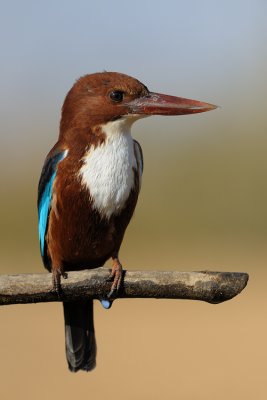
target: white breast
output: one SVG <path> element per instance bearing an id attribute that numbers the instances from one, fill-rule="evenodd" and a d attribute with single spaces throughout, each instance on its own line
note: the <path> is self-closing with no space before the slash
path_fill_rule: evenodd
<path id="1" fill-rule="evenodd" d="M 134 151 L 134 142 L 130 132 L 129 125 L 120 120 L 109 123 L 101 127 L 107 136 L 105 143 L 98 147 L 89 149 L 84 158 L 84 164 L 80 171 L 82 182 L 87 188 L 93 201 L 93 206 L 104 216 L 108 218 L 113 214 L 117 214 L 124 206 L 134 185 L 134 173 L 133 168 L 137 169 L 137 164 Z"/>

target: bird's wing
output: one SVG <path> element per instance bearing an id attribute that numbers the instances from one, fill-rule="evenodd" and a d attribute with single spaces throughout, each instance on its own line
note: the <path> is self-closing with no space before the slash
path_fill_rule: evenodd
<path id="1" fill-rule="evenodd" d="M 52 197 L 53 183 L 56 176 L 58 163 L 64 159 L 67 154 L 66 150 L 55 150 L 48 155 L 46 159 L 44 164 L 39 182 L 38 191 L 38 222 L 39 238 L 41 253 L 43 259 L 46 257 L 45 252 L 45 238 L 47 229 Z"/>
<path id="2" fill-rule="evenodd" d="M 144 167 L 143 153 L 142 150 L 141 146 L 138 141 L 134 140 L 134 151 L 137 164 L 137 166 L 139 177 L 139 189 L 141 186 L 141 180 Z"/>

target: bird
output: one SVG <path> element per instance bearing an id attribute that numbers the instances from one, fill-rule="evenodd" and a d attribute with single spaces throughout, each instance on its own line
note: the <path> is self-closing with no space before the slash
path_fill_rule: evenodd
<path id="1" fill-rule="evenodd" d="M 97 268 L 103 266 L 107 260 L 112 259 L 112 266 L 110 275 L 111 287 L 107 298 L 111 299 L 116 295 L 122 284 L 123 269 L 119 256 L 120 247 L 127 227 L 133 215 L 140 191 L 143 169 L 143 156 L 141 146 L 131 135 L 131 128 L 134 122 L 141 118 L 153 115 L 163 115 L 167 116 L 199 113 L 212 110 L 217 107 L 213 104 L 152 92 L 137 79 L 121 73 L 107 71 L 84 75 L 77 80 L 67 94 L 62 107 L 58 140 L 46 157 L 38 185 L 38 225 L 40 249 L 44 266 L 52 275 L 52 288 L 61 296 L 61 278 L 67 278 L 67 271 Z M 91 371 L 96 365 L 96 343 L 93 316 L 93 299 L 71 302 L 67 302 L 63 300 L 65 328 L 65 347 L 67 362 L 70 371 Z M 107 309 L 110 304 L 107 299 L 103 304 Z"/>

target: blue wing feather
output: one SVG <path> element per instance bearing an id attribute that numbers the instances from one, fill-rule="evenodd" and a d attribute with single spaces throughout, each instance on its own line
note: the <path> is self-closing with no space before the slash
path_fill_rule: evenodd
<path id="1" fill-rule="evenodd" d="M 53 152 L 46 160 L 41 174 L 38 189 L 38 222 L 39 238 L 41 254 L 44 260 L 45 258 L 45 247 L 46 243 L 45 239 L 48 223 L 50 210 L 51 206 L 52 194 L 53 183 L 56 176 L 58 163 L 66 157 L 68 151 L 60 151 L 62 150 Z"/>

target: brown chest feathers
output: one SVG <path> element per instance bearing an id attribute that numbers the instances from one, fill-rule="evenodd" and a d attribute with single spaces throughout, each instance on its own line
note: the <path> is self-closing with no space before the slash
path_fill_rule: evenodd
<path id="1" fill-rule="evenodd" d="M 107 259 L 118 253 L 126 228 L 133 214 L 137 201 L 139 192 L 142 166 L 141 161 L 140 147 L 137 143 L 126 138 L 122 143 L 116 155 L 111 155 L 114 143 L 110 142 L 110 152 L 104 143 L 101 149 L 89 149 L 78 163 L 72 158 L 71 153 L 59 164 L 56 178 L 54 183 L 52 203 L 47 234 L 48 255 L 54 265 L 70 270 L 99 267 L 103 265 Z"/>

